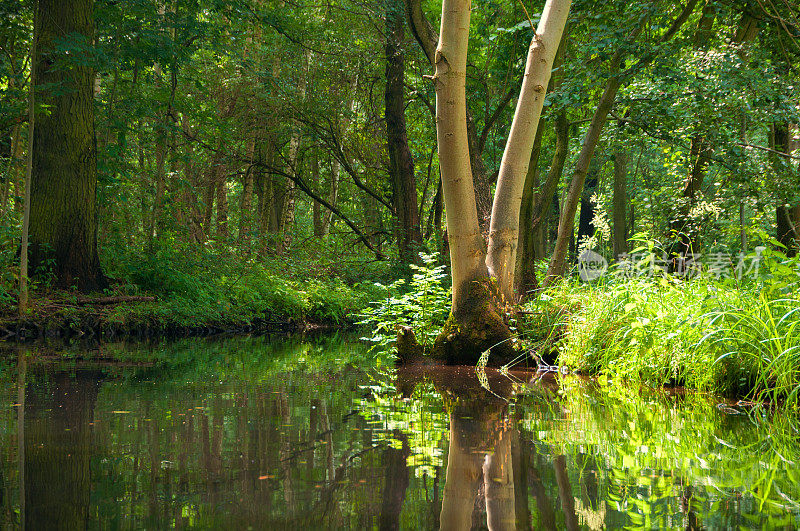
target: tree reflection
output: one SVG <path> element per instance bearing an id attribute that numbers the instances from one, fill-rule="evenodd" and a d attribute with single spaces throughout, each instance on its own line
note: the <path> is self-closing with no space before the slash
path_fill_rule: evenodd
<path id="1" fill-rule="evenodd" d="M 29 375 L 25 396 L 24 481 L 25 528 L 34 530 L 49 529 L 86 529 L 88 520 L 91 488 L 90 461 L 91 426 L 94 408 L 99 389 L 100 375 L 93 372 L 79 371 L 73 375 L 66 372 L 57 372 L 46 378 Z"/>

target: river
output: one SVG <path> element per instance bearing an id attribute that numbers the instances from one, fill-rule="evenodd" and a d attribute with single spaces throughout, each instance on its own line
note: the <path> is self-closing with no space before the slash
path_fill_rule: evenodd
<path id="1" fill-rule="evenodd" d="M 234 337 L 145 344 L 108 344 L 83 351 L 81 346 L 5 346 L 0 357 L 0 529 L 162 529 L 166 528 L 241 529 L 446 529 L 800 528 L 800 447 L 795 420 L 766 411 L 764 407 L 728 403 L 705 395 L 623 388 L 577 378 L 491 371 L 477 374 L 474 368 L 411 368 L 397 371 L 353 337 L 334 335 L 314 338 Z"/>

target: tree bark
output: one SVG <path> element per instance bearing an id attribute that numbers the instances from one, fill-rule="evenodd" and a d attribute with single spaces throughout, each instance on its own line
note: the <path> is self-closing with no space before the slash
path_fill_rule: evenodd
<path id="1" fill-rule="evenodd" d="M 94 120 L 93 84 L 94 74 L 89 66 L 81 63 L 71 64 L 69 68 L 54 67 L 56 63 L 68 59 L 57 47 L 58 41 L 71 34 L 80 34 L 90 43 L 94 37 L 92 0 L 40 0 L 36 7 L 34 37 L 38 44 L 33 66 L 40 89 L 39 102 L 50 111 L 36 116 L 38 123 L 34 133 L 30 231 L 31 235 L 31 271 L 44 273 L 51 265 L 58 286 L 64 288 L 76 287 L 85 292 L 105 288 L 108 284 L 101 269 L 97 249 L 97 157 Z"/>
<path id="2" fill-rule="evenodd" d="M 400 262 L 409 263 L 417 261 L 416 255 L 422 243 L 414 162 L 408 143 L 405 115 L 404 80 L 405 61 L 402 46 L 404 35 L 404 5 L 401 0 L 387 0 L 385 56 L 386 60 L 385 117 L 387 132 L 387 144 L 389 156 L 389 174 L 392 187 L 393 206 L 397 220 L 395 233 L 397 241 Z"/>
<path id="3" fill-rule="evenodd" d="M 623 82 L 620 69 L 625 53 L 621 48 L 615 53 L 610 62 L 610 69 L 611 75 L 602 94 L 583 141 L 582 146 L 564 203 L 561 210 L 555 246 L 544 282 L 544 287 L 550 286 L 559 278 L 563 276 L 566 269 L 567 250 L 573 237 L 574 218 L 582 192 L 588 169 L 608 114 L 612 107 L 617 93 Z M 631 33 L 628 38 L 628 42 L 633 42 L 645 27 L 643 20 Z"/>
<path id="4" fill-rule="evenodd" d="M 538 127 L 524 186 L 522 204 L 520 212 L 520 225 L 519 248 L 515 282 L 518 299 L 523 300 L 527 294 L 539 289 L 535 261 L 545 256 L 545 227 L 544 218 L 548 210 L 542 207 L 555 192 L 562 173 L 567 154 L 568 127 L 565 108 L 556 115 L 555 126 L 556 145 L 552 163 L 545 182 L 540 189 L 539 184 L 538 161 L 543 129 Z M 553 69 L 555 70 L 562 64 L 568 29 L 564 29 L 553 63 Z M 560 85 L 564 74 L 558 73 L 551 78 L 548 88 L 549 93 Z"/>
<path id="5" fill-rule="evenodd" d="M 519 251 L 516 258 L 515 281 L 517 300 L 522 300 L 529 289 L 536 289 L 535 262 L 537 257 L 535 253 L 535 242 L 536 234 L 533 229 L 533 220 L 534 210 L 538 201 L 539 185 L 539 172 L 538 163 L 540 156 L 543 127 L 538 128 L 531 155 L 530 161 L 524 185 L 520 211 L 520 229 L 518 235 L 518 247 Z"/>
<path id="6" fill-rule="evenodd" d="M 491 184 L 487 175 L 482 157 L 482 146 L 472 114 L 467 107 L 466 111 L 467 129 L 467 139 L 475 200 L 481 232 L 484 233 L 488 232 L 491 213 Z M 435 69 L 436 65 L 435 54 L 439 37 L 422 12 L 421 0 L 406 0 L 406 10 L 409 26 L 414 36 L 431 64 Z M 509 101 L 505 101 L 502 105 L 507 105 Z"/>
<path id="7" fill-rule="evenodd" d="M 519 224 L 519 218 L 524 182 L 553 64 L 570 8 L 570 0 L 547 0 L 536 33 L 529 48 L 525 72 L 515 113 L 502 159 L 493 203 L 489 237 L 487 263 L 490 274 L 497 279 L 499 292 L 506 301 L 514 301 L 514 274 Z"/>
<path id="8" fill-rule="evenodd" d="M 613 205 L 613 255 L 615 259 L 619 259 L 620 255 L 628 253 L 626 213 L 628 208 L 627 181 L 628 153 L 623 148 L 619 148 L 614 155 Z"/>
<path id="9" fill-rule="evenodd" d="M 596 168 L 589 171 L 585 183 L 584 189 L 581 195 L 579 223 L 577 238 L 577 242 L 579 247 L 589 238 L 593 237 L 596 231 L 594 223 L 594 218 L 596 209 L 592 199 L 592 197 L 596 191 L 598 183 L 597 170 Z"/>

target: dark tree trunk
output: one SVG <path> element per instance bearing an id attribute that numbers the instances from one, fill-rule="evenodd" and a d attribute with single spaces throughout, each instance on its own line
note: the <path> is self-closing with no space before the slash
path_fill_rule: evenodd
<path id="1" fill-rule="evenodd" d="M 57 286 L 65 288 L 75 287 L 85 292 L 106 288 L 108 284 L 100 266 L 97 250 L 97 208 L 96 204 L 97 162 L 93 99 L 94 71 L 87 65 L 73 62 L 69 56 L 58 49 L 59 42 L 71 34 L 79 34 L 90 43 L 94 37 L 93 9 L 92 0 L 39 0 L 36 7 L 34 35 L 38 42 L 33 66 L 40 91 L 37 97 L 40 105 L 48 107 L 48 112 L 38 114 L 34 136 L 30 228 L 31 255 L 30 268 L 34 275 L 52 266 Z"/>
<path id="2" fill-rule="evenodd" d="M 535 274 L 535 260 L 540 257 L 535 254 L 535 245 L 534 218 L 536 206 L 539 201 L 539 170 L 538 165 L 544 128 L 540 122 L 535 138 L 524 185 L 520 213 L 520 221 L 519 225 L 517 263 L 515 269 L 515 275 L 516 293 L 521 300 L 527 292 L 538 287 Z"/>
<path id="3" fill-rule="evenodd" d="M 385 449 L 383 455 L 383 463 L 385 467 L 386 474 L 382 496 L 382 500 L 379 523 L 379 530 L 384 531 L 397 530 L 401 529 L 400 518 L 403 504 L 409 484 L 409 473 L 407 465 L 407 460 L 411 452 L 407 437 L 398 431 L 394 435 L 402 440 L 401 448 L 397 449 L 390 446 Z"/>
<path id="4" fill-rule="evenodd" d="M 595 234 L 596 228 L 593 222 L 595 211 L 595 205 L 592 198 L 597 188 L 598 180 L 596 170 L 591 170 L 586 178 L 584 189 L 581 196 L 580 209 L 580 215 L 577 239 L 577 244 L 580 246 L 585 239 L 590 238 Z"/>
<path id="5" fill-rule="evenodd" d="M 404 55 L 402 49 L 404 30 L 404 3 L 399 0 L 387 0 L 385 53 L 386 61 L 385 115 L 389 157 L 389 173 L 392 187 L 393 205 L 397 219 L 396 234 L 400 261 L 407 263 L 415 262 L 416 253 L 422 242 L 418 206 L 414 161 L 408 145 L 405 116 L 404 91 Z"/>
<path id="6" fill-rule="evenodd" d="M 626 219 L 628 203 L 627 182 L 628 153 L 621 148 L 614 154 L 613 210 L 613 255 L 616 260 L 619 256 L 628 252 L 627 235 L 627 226 Z"/>
<path id="7" fill-rule="evenodd" d="M 778 203 L 776 207 L 776 240 L 785 247 L 781 250 L 791 257 L 797 255 L 800 242 L 800 205 L 793 205 L 787 204 L 786 199 L 779 196 Z M 798 170 L 794 168 L 791 160 L 788 156 L 794 146 L 791 137 L 788 123 L 782 122 L 773 125 L 773 150 L 786 155 L 776 155 L 772 157 L 773 166 L 778 177 L 779 182 L 798 183 Z M 796 190 L 796 185 L 791 185 L 784 187 L 792 190 Z"/>

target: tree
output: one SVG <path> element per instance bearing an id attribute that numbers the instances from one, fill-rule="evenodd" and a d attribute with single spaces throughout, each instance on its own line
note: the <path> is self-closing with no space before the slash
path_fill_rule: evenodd
<path id="1" fill-rule="evenodd" d="M 536 34 L 530 45 L 518 103 L 501 164 L 491 217 L 488 253 L 480 232 L 471 172 L 467 128 L 465 83 L 471 2 L 467 0 L 443 0 L 440 35 L 435 55 L 435 73 L 437 133 L 439 160 L 447 218 L 453 284 L 451 316 L 437 340 L 437 353 L 449 361 L 474 362 L 484 350 L 500 343 L 501 357 L 514 355 L 508 341 L 510 333 L 500 314 L 501 308 L 513 299 L 513 292 L 519 217 L 524 182 L 555 54 L 565 26 L 570 6 L 570 0 L 547 0 Z M 490 280 L 490 275 L 496 279 L 496 284 Z"/>
<path id="2" fill-rule="evenodd" d="M 39 94 L 36 100 L 49 111 L 37 113 L 33 147 L 30 230 L 31 257 L 29 266 L 35 275 L 52 267 L 57 286 L 65 288 L 76 287 L 83 292 L 106 288 L 107 281 L 101 269 L 97 249 L 97 159 L 93 99 L 94 71 L 90 64 L 93 30 L 93 0 L 39 0 L 36 5 L 34 37 L 37 44 L 33 66 Z"/>

